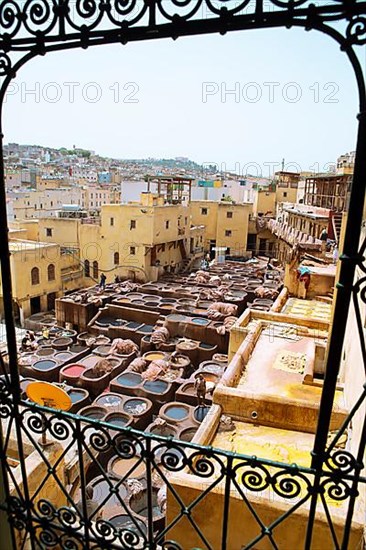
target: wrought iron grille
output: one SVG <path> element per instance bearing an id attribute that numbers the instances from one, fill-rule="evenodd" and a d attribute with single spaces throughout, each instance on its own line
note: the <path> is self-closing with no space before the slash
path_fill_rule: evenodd
<path id="1" fill-rule="evenodd" d="M 348 57 L 355 73 L 359 96 L 359 125 L 355 166 L 333 322 L 330 338 L 326 372 L 311 466 L 306 468 L 221 451 L 125 429 L 106 425 L 66 413 L 51 411 L 22 401 L 17 364 L 17 350 L 12 309 L 12 292 L 7 231 L 2 134 L 0 152 L 0 233 L 3 238 L 0 256 L 10 369 L 1 382 L 0 393 L 3 434 L 0 451 L 5 495 L 1 507 L 9 519 L 13 547 L 50 548 L 182 548 L 169 537 L 176 522 L 184 516 L 196 531 L 202 548 L 213 548 L 195 520 L 195 511 L 216 488 L 221 487 L 223 498 L 221 548 L 230 548 L 231 491 L 240 498 L 257 528 L 257 534 L 242 543 L 244 548 L 254 548 L 265 538 L 271 547 L 276 548 L 276 530 L 304 505 L 307 511 L 307 532 L 303 548 L 311 549 L 316 515 L 320 504 L 324 509 L 334 548 L 347 549 L 356 499 L 366 479 L 362 474 L 366 437 L 366 420 L 362 424 L 356 453 L 335 449 L 338 440 L 364 405 L 366 397 L 366 382 L 359 390 L 359 394 L 343 427 L 328 445 L 328 435 L 350 304 L 352 299 L 356 315 L 358 343 L 366 369 L 366 348 L 360 303 L 365 302 L 366 268 L 364 264 L 365 240 L 359 249 L 365 193 L 366 171 L 366 107 L 365 79 L 356 49 L 366 45 L 366 2 L 362 0 L 336 0 L 314 3 L 307 0 L 110 0 L 2 0 L 0 7 L 0 75 L 2 79 L 0 94 L 1 114 L 7 88 L 21 67 L 32 58 L 51 52 L 111 43 L 125 44 L 132 41 L 210 33 L 224 34 L 228 31 L 295 26 L 322 32 L 333 38 Z M 101 457 L 111 449 L 123 459 L 137 456 L 146 472 L 146 502 L 147 526 L 146 531 L 132 518 L 129 528 L 119 528 L 98 518 L 98 506 L 90 513 L 87 502 L 84 461 L 86 456 L 105 479 L 111 495 L 118 499 L 121 509 L 128 509 L 118 493 L 124 479 L 115 484 L 107 475 Z M 73 502 L 59 473 L 60 458 L 51 466 L 46 451 L 38 444 L 38 435 L 45 430 L 57 440 L 67 442 L 64 453 L 76 450 L 77 467 L 81 488 L 81 503 Z M 57 510 L 48 499 L 31 497 L 25 462 L 24 440 L 30 441 L 48 469 L 36 493 L 38 497 L 51 478 L 64 494 L 66 505 Z M 153 521 L 154 499 L 154 476 L 164 481 L 178 508 L 177 516 L 169 519 L 163 529 L 156 532 Z M 269 490 L 290 502 L 287 509 L 272 522 L 266 523 L 259 517 L 247 495 Z M 199 496 L 188 505 L 179 496 L 168 475 L 184 470 L 203 482 Z M 22 478 L 15 480 L 8 455 L 11 428 L 16 431 Z M 341 534 L 336 530 L 328 498 L 346 502 L 347 508 Z M 10 485 L 16 490 L 10 497 Z"/>

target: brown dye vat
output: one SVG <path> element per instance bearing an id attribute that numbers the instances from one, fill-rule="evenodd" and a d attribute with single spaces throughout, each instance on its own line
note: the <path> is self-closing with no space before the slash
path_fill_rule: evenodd
<path id="1" fill-rule="evenodd" d="M 104 504 L 101 509 L 103 518 L 106 519 L 120 512 L 122 507 L 121 501 L 125 500 L 128 494 L 126 487 L 122 483 L 118 487 L 117 494 L 109 490 L 111 489 L 110 484 L 102 474 L 92 480 L 87 487 L 92 488 L 93 490 L 93 499 L 100 505 Z M 95 521 L 97 517 L 90 518 Z"/>
<path id="2" fill-rule="evenodd" d="M 94 343 L 93 344 L 93 348 L 100 346 L 109 344 L 112 341 L 107 336 L 103 335 L 98 335 L 96 338 Z"/>
<path id="3" fill-rule="evenodd" d="M 94 367 L 97 362 L 100 361 L 100 356 L 92 354 L 90 354 L 83 358 L 79 361 L 79 364 L 83 365 L 87 368 L 91 368 Z"/>
<path id="4" fill-rule="evenodd" d="M 115 411 L 107 414 L 104 421 L 117 427 L 118 428 L 125 428 L 129 426 L 133 423 L 133 417 L 130 415 L 122 411 Z M 114 430 L 111 425 L 110 430 L 111 436 L 113 437 L 118 434 L 123 433 L 118 430 Z"/>
<path id="5" fill-rule="evenodd" d="M 80 386 L 80 378 L 82 373 L 86 368 L 85 366 L 77 363 L 73 364 L 62 367 L 59 373 L 59 379 L 60 383 L 65 383 L 74 387 L 76 386 Z"/>
<path id="6" fill-rule="evenodd" d="M 107 468 L 108 473 L 118 479 L 125 479 L 132 478 L 137 479 L 146 477 L 146 469 L 144 461 L 139 458 L 140 457 L 126 458 L 127 459 L 117 456 L 115 456 L 109 460 Z"/>
<path id="7" fill-rule="evenodd" d="M 190 442 L 194 437 L 197 431 L 197 428 L 192 427 L 190 428 L 186 428 L 182 430 L 181 431 L 179 435 L 179 439 L 183 441 Z"/>
<path id="8" fill-rule="evenodd" d="M 226 364 L 219 363 L 213 360 L 206 360 L 208 361 L 204 361 L 199 364 L 199 369 L 197 370 L 201 371 L 210 372 L 217 375 L 221 377 L 225 370 Z"/>
<path id="9" fill-rule="evenodd" d="M 64 364 L 74 359 L 74 354 L 69 351 L 62 351 L 64 352 L 59 352 L 54 355 L 54 359 L 58 361 L 60 363 Z"/>
<path id="10" fill-rule="evenodd" d="M 211 382 L 215 384 L 217 384 L 219 381 L 221 377 L 221 375 L 217 374 L 214 373 L 209 371 L 199 369 L 201 370 L 195 372 L 197 373 L 194 374 L 194 378 L 198 378 L 197 377 L 200 373 L 204 378 L 206 382 Z"/>
<path id="11" fill-rule="evenodd" d="M 77 337 L 77 342 L 78 342 L 82 345 L 86 345 L 86 340 L 90 339 L 91 338 L 95 338 L 93 335 L 87 332 L 81 332 Z"/>
<path id="12" fill-rule="evenodd" d="M 82 416 L 96 420 L 103 421 L 108 413 L 107 409 L 106 408 L 101 406 L 90 405 L 88 406 L 83 408 L 79 411 L 79 415 Z"/>
<path id="13" fill-rule="evenodd" d="M 215 353 L 212 358 L 213 361 L 218 363 L 221 364 L 226 367 L 228 363 L 228 355 L 225 354 Z"/>
<path id="14" fill-rule="evenodd" d="M 36 350 L 36 355 L 40 357 L 51 356 L 55 354 L 55 350 L 51 347 L 44 347 L 42 346 Z"/>
<path id="15" fill-rule="evenodd" d="M 194 386 L 194 382 L 190 381 L 181 385 L 175 393 L 175 397 L 176 401 L 184 403 L 188 405 L 195 406 L 197 405 L 197 398 L 196 391 Z M 212 402 L 212 398 L 210 394 L 206 394 L 205 402 L 209 404 Z"/>
<path id="16" fill-rule="evenodd" d="M 204 343 L 205 342 L 200 342 L 198 349 L 198 362 L 201 362 L 210 360 L 215 352 L 217 351 L 217 345 L 213 345 Z"/>
<path id="17" fill-rule="evenodd" d="M 159 349 L 163 352 L 166 353 L 172 352 L 175 351 L 176 345 L 179 341 L 179 338 L 173 337 L 174 338 L 170 338 L 168 342 L 166 343 L 161 344 Z"/>
<path id="18" fill-rule="evenodd" d="M 94 349 L 94 353 L 98 355 L 104 357 L 106 357 L 110 354 L 112 346 L 111 344 L 106 344 L 108 345 L 100 345 Z"/>
<path id="19" fill-rule="evenodd" d="M 67 350 L 67 348 L 73 344 L 73 339 L 68 337 L 62 337 L 60 338 L 55 338 L 52 342 L 52 347 L 58 351 L 62 351 Z"/>
<path id="20" fill-rule="evenodd" d="M 166 424 L 164 425 L 159 425 L 151 424 L 146 428 L 146 432 L 152 433 L 156 435 L 159 435 L 164 437 L 168 437 L 170 436 L 176 439 L 178 435 L 178 431 L 176 427 L 171 425 Z"/>
<path id="21" fill-rule="evenodd" d="M 132 300 L 141 299 L 143 295 L 142 293 L 128 293 L 127 295 L 126 293 L 126 297 L 130 299 L 132 302 Z"/>
<path id="22" fill-rule="evenodd" d="M 153 349 L 153 345 L 152 345 L 150 340 L 150 336 L 143 336 L 141 340 L 140 349 L 142 355 L 143 355 L 147 352 L 151 351 Z"/>
<path id="23" fill-rule="evenodd" d="M 70 346 L 69 351 L 70 352 L 73 354 L 78 354 L 85 353 L 90 350 L 89 349 L 86 345 L 82 345 L 81 343 L 77 343 Z"/>
<path id="24" fill-rule="evenodd" d="M 190 340 L 185 340 L 176 344 L 176 351 L 190 358 L 191 363 L 196 364 L 198 357 L 198 343 Z"/>
<path id="25" fill-rule="evenodd" d="M 109 383 L 111 377 L 111 373 L 106 373 L 100 376 L 95 372 L 93 368 L 83 370 L 80 376 L 80 386 L 85 389 L 88 390 L 92 398 L 94 398 L 104 391 L 107 387 Z"/>

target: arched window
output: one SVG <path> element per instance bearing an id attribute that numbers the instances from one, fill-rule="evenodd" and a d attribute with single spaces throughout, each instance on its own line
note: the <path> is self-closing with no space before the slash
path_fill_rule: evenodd
<path id="1" fill-rule="evenodd" d="M 119 256 L 119 252 L 115 252 L 114 255 L 114 265 L 119 265 L 119 260 L 120 260 Z"/>
<path id="2" fill-rule="evenodd" d="M 31 271 L 31 281 L 32 285 L 37 285 L 40 283 L 39 270 L 37 267 L 33 267 Z"/>
<path id="3" fill-rule="evenodd" d="M 95 261 L 93 263 L 93 278 L 97 279 L 98 277 L 98 263 L 99 262 Z"/>
<path id="4" fill-rule="evenodd" d="M 90 264 L 89 260 L 85 260 L 84 265 L 84 276 L 86 277 L 90 277 Z"/>
<path id="5" fill-rule="evenodd" d="M 55 279 L 55 265 L 53 264 L 49 264 L 48 269 L 48 281 L 54 281 Z"/>

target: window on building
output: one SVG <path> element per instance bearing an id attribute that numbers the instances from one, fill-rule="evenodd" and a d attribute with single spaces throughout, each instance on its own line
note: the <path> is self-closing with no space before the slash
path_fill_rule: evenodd
<path id="1" fill-rule="evenodd" d="M 31 271 L 31 281 L 32 285 L 36 285 L 40 284 L 39 270 L 37 267 L 33 267 Z"/>
<path id="2" fill-rule="evenodd" d="M 90 277 L 90 264 L 89 260 L 85 260 L 84 265 L 84 276 L 86 277 Z"/>
<path id="3" fill-rule="evenodd" d="M 48 275 L 48 281 L 54 281 L 55 279 L 55 265 L 53 264 L 49 264 L 47 271 Z"/>
<path id="4" fill-rule="evenodd" d="M 136 227 L 136 220 L 130 220 L 130 230 L 135 229 Z"/>
<path id="5" fill-rule="evenodd" d="M 44 204 L 40 203 L 40 209 L 43 209 L 43 205 Z"/>
<path id="6" fill-rule="evenodd" d="M 50 206 L 53 207 L 53 201 L 50 201 Z"/>
<path id="7" fill-rule="evenodd" d="M 201 215 L 207 215 L 208 213 L 208 209 L 206 208 L 201 208 Z"/>
<path id="8" fill-rule="evenodd" d="M 167 229 L 169 228 L 169 223 L 171 222 L 167 221 L 165 223 L 166 230 Z"/>
<path id="9" fill-rule="evenodd" d="M 233 218 L 233 213 L 231 212 L 227 212 L 227 218 L 231 218 L 229 219 Z"/>
<path id="10" fill-rule="evenodd" d="M 283 192 L 283 196 L 284 198 L 287 197 L 287 192 Z"/>
<path id="11" fill-rule="evenodd" d="M 99 269 L 98 267 L 98 263 L 97 261 L 93 261 L 93 278 L 96 279 L 98 278 L 98 273 Z"/>
<path id="12" fill-rule="evenodd" d="M 114 219 L 112 216 L 110 219 L 110 226 L 114 226 Z"/>
<path id="13" fill-rule="evenodd" d="M 135 255 L 136 253 L 136 248 L 135 246 L 131 246 L 130 249 L 130 255 Z"/>
<path id="14" fill-rule="evenodd" d="M 52 228 L 46 228 L 46 236 L 48 237 L 52 237 Z"/>
<path id="15" fill-rule="evenodd" d="M 232 235 L 232 231 L 230 230 L 226 230 L 225 232 L 225 236 L 227 237 L 231 237 Z"/>
<path id="16" fill-rule="evenodd" d="M 187 225 L 188 221 L 188 217 L 185 217 L 185 225 Z"/>
<path id="17" fill-rule="evenodd" d="M 120 261 L 119 252 L 115 252 L 114 255 L 114 265 L 119 265 Z"/>

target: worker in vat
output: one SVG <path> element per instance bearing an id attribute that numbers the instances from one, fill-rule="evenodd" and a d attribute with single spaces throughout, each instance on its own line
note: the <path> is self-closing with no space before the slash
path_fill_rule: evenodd
<path id="1" fill-rule="evenodd" d="M 207 390 L 206 385 L 206 381 L 203 375 L 201 373 L 197 375 L 194 386 L 196 392 L 197 398 L 198 407 L 204 407 L 205 405 L 205 399 Z"/>

